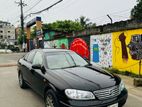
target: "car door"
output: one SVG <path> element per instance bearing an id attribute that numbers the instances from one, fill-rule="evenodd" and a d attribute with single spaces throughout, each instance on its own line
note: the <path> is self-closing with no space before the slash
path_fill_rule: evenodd
<path id="1" fill-rule="evenodd" d="M 44 73 L 41 73 L 43 72 L 39 69 L 32 69 L 32 75 L 33 81 L 32 82 L 34 83 L 32 83 L 34 90 L 40 94 L 41 95 L 43 95 L 44 89 L 44 85 L 46 81 L 45 80 L 44 75 L 45 77 Z M 32 64 L 34 65 L 39 64 L 42 66 L 43 66 L 43 56 L 41 52 L 36 52 L 35 56 L 34 56 Z"/>
<path id="2" fill-rule="evenodd" d="M 26 75 L 26 65 L 29 53 L 27 53 L 23 58 L 18 61 L 18 65 L 20 66 L 18 66 L 20 71 L 22 71 L 23 77 L 26 82 L 28 79 Z"/>
<path id="3" fill-rule="evenodd" d="M 33 85 L 31 85 L 32 81 L 32 75 L 31 71 L 32 65 L 32 61 L 35 54 L 35 53 L 34 49 L 33 51 L 31 51 L 28 55 L 27 59 L 23 61 L 23 65 L 22 65 L 24 70 L 23 74 L 23 78 L 24 77 L 26 82 L 31 86 Z"/>

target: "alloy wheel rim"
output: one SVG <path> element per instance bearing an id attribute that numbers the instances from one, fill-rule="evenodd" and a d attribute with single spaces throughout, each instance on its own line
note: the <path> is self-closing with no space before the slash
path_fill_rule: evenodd
<path id="1" fill-rule="evenodd" d="M 52 96 L 47 96 L 46 101 L 46 107 L 54 107 L 54 105 Z"/>

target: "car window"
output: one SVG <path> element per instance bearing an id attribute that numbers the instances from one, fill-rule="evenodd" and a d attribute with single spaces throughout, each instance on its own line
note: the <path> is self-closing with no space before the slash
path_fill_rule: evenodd
<path id="1" fill-rule="evenodd" d="M 88 64 L 85 60 L 75 53 L 71 52 L 67 53 L 68 52 L 60 52 L 56 53 L 47 53 L 46 58 L 47 63 L 47 67 L 50 69 L 56 69 L 65 68 L 79 66 L 84 66 Z"/>
<path id="2" fill-rule="evenodd" d="M 32 63 L 33 65 L 38 64 L 42 65 L 43 59 L 42 58 L 42 54 L 40 52 L 36 52 L 36 54 L 35 55 Z"/>
<path id="3" fill-rule="evenodd" d="M 87 62 L 80 56 L 74 52 L 70 52 L 70 56 L 71 55 L 73 59 L 77 66 L 78 65 L 83 66 L 83 65 L 87 65 Z"/>
<path id="4" fill-rule="evenodd" d="M 35 51 L 31 51 L 28 56 L 27 61 L 31 63 L 32 63 L 33 58 L 35 54 Z"/>
<path id="5" fill-rule="evenodd" d="M 50 69 L 63 68 L 73 66 L 75 65 L 70 56 L 66 55 L 62 53 L 58 54 L 52 54 L 47 56 L 47 62 L 48 66 Z"/>

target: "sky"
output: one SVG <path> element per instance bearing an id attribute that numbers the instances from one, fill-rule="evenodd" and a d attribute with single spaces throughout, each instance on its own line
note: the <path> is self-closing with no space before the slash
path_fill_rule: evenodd
<path id="1" fill-rule="evenodd" d="M 29 17 L 26 18 L 24 22 L 26 23 L 37 16 L 40 16 L 42 19 L 43 23 L 49 23 L 54 22 L 57 20 L 73 20 L 77 19 L 81 16 L 84 16 L 90 19 L 90 22 L 96 23 L 97 25 L 101 25 L 105 24 L 110 23 L 110 19 L 107 16 L 108 13 L 113 20 L 113 22 L 124 20 L 126 20 L 130 18 L 130 12 L 132 8 L 136 5 L 136 0 L 63 0 L 63 1 L 55 6 L 49 10 L 41 13 L 42 14 L 33 15 Z M 0 20 L 9 22 L 16 26 L 18 26 L 20 23 L 20 7 L 15 2 L 15 1 L 18 2 L 21 0 L 1 0 L 0 7 Z M 25 4 L 27 4 L 28 5 L 24 7 L 24 16 L 25 16 L 30 13 L 39 11 L 45 8 L 60 0 L 23 0 Z M 34 8 L 31 7 L 35 6 L 34 7 Z"/>

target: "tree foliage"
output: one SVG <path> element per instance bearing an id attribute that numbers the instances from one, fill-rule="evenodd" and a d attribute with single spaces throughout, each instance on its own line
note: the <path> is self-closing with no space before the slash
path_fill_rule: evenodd
<path id="1" fill-rule="evenodd" d="M 24 43 L 26 43 L 27 37 L 25 33 L 22 37 L 21 32 L 21 28 L 19 31 L 20 33 L 18 35 L 18 39 L 17 37 L 18 43 L 18 44 L 22 45 L 23 43 L 24 40 Z M 31 30 L 30 40 L 31 39 L 32 39 L 36 37 L 36 26 L 34 26 Z"/>
<path id="2" fill-rule="evenodd" d="M 137 3 L 131 11 L 131 19 L 142 20 L 142 0 L 137 0 Z"/>
<path id="3" fill-rule="evenodd" d="M 23 36 L 19 35 L 21 36 L 18 36 L 18 44 L 22 44 L 21 45 L 23 44 L 23 40 L 25 44 L 26 42 L 26 36 L 25 35 Z"/>
<path id="4" fill-rule="evenodd" d="M 24 41 L 25 44 L 26 42 L 26 34 L 22 35 L 21 34 L 21 30 L 19 30 L 20 33 L 18 35 L 18 39 L 17 37 L 18 44 L 22 45 Z"/>
<path id="5" fill-rule="evenodd" d="M 81 24 L 79 22 L 70 20 L 66 20 L 62 21 L 57 21 L 52 23 L 46 24 L 43 25 L 43 31 L 47 29 L 49 30 L 53 30 L 67 32 L 78 31 L 83 30 L 83 28 Z"/>
<path id="6" fill-rule="evenodd" d="M 34 26 L 31 31 L 31 34 L 30 39 L 32 39 L 36 38 L 36 26 Z"/>
<path id="7" fill-rule="evenodd" d="M 85 17 L 86 16 L 80 16 L 78 20 L 77 18 L 76 21 L 77 21 L 81 24 L 84 29 L 85 29 L 96 26 L 96 24 L 91 22 L 90 23 L 90 19 Z"/>

